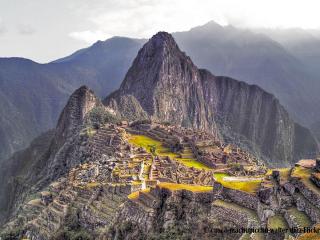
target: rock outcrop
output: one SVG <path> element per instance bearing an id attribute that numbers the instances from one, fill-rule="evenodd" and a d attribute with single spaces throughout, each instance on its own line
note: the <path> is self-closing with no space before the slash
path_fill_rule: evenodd
<path id="1" fill-rule="evenodd" d="M 315 140 L 308 130 L 293 122 L 289 115 L 276 98 L 255 85 L 251 85 L 226 77 L 217 77 L 205 70 L 199 70 L 192 62 L 190 58 L 181 51 L 170 34 L 163 32 L 159 32 L 148 42 L 144 46 L 139 52 L 119 89 L 107 97 L 104 103 L 117 111 L 120 116 L 132 120 L 138 117 L 143 118 L 148 117 L 155 120 L 205 130 L 228 141 L 239 144 L 248 148 L 268 161 L 269 165 L 282 166 L 288 165 L 303 156 L 316 154 L 318 148 Z"/>

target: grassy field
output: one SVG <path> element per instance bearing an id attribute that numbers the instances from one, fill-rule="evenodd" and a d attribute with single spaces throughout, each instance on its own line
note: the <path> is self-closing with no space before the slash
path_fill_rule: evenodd
<path id="1" fill-rule="evenodd" d="M 289 209 L 288 210 L 288 211 L 291 215 L 295 216 L 296 220 L 301 227 L 308 227 L 312 225 L 312 223 L 308 216 L 303 212 L 298 210 L 297 208 L 293 207 Z"/>
<path id="2" fill-rule="evenodd" d="M 303 178 L 303 179 L 311 177 L 310 176 L 312 171 L 309 169 L 299 166 L 300 167 L 294 167 L 294 168 L 291 174 L 292 177 Z"/>
<path id="3" fill-rule="evenodd" d="M 210 186 L 193 185 L 187 184 L 182 184 L 170 183 L 163 182 L 158 184 L 158 186 L 161 188 L 165 188 L 171 190 L 188 190 L 194 192 L 205 192 L 212 191 L 214 187 Z"/>
<path id="4" fill-rule="evenodd" d="M 300 179 L 308 188 L 309 189 L 315 193 L 315 194 L 320 195 L 320 190 L 310 179 L 310 177 L 313 171 L 312 169 L 308 169 L 300 166 L 298 167 L 294 167 L 292 173 L 291 172 L 291 177 L 295 177 Z"/>
<path id="5" fill-rule="evenodd" d="M 225 187 L 232 189 L 243 191 L 250 193 L 255 193 L 259 187 L 261 182 L 261 180 L 259 179 L 254 179 L 246 181 L 225 181 L 224 178 L 230 176 L 224 173 L 215 173 L 214 176 L 219 183 L 220 183 Z"/>
<path id="6" fill-rule="evenodd" d="M 161 142 L 144 135 L 131 135 L 129 138 L 129 142 L 134 145 L 145 149 L 150 153 L 152 153 L 152 148 L 156 149 L 155 150 L 155 154 L 159 156 L 167 156 L 183 164 L 188 167 L 193 167 L 197 169 L 206 169 L 206 170 L 210 169 L 209 167 L 200 162 L 193 158 L 180 158 L 178 154 L 170 151 L 170 149 L 163 146 Z"/>
<path id="7" fill-rule="evenodd" d="M 280 215 L 276 215 L 271 217 L 268 219 L 268 228 L 273 229 L 279 229 L 277 228 L 287 229 L 288 227 L 287 223 L 283 216 Z"/>

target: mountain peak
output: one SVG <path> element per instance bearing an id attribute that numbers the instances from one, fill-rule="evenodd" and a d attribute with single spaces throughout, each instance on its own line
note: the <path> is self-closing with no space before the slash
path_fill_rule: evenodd
<path id="1" fill-rule="evenodd" d="M 156 54 L 161 54 L 161 56 L 166 56 L 169 54 L 173 54 L 177 52 L 181 52 L 177 44 L 172 35 L 166 32 L 159 32 L 153 36 L 152 37 L 144 46 L 141 50 L 138 55 L 138 59 L 140 57 L 144 58 L 149 56 L 153 56 Z"/>
<path id="2" fill-rule="evenodd" d="M 57 131 L 59 138 L 66 138 L 71 136 L 79 126 L 81 126 L 84 120 L 85 115 L 92 110 L 95 106 L 102 105 L 101 101 L 96 97 L 93 91 L 86 86 L 82 86 L 75 91 L 70 97 L 67 103 L 60 116 L 57 127 Z"/>
<path id="3" fill-rule="evenodd" d="M 162 31 L 161 31 L 151 37 L 150 41 L 156 44 L 156 45 L 160 45 L 161 46 L 165 43 L 174 43 L 175 45 L 175 41 L 172 35 L 166 32 Z"/>

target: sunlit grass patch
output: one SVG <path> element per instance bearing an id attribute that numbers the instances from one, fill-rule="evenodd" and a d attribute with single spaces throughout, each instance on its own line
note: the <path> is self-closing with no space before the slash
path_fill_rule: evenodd
<path id="1" fill-rule="evenodd" d="M 312 171 L 313 170 L 309 169 L 299 166 L 297 166 L 293 168 L 291 175 L 293 177 L 302 178 L 306 179 L 304 178 L 309 178 L 312 172 Z"/>
<path id="2" fill-rule="evenodd" d="M 188 167 L 193 167 L 197 169 L 201 169 L 210 170 L 210 168 L 204 164 L 194 159 L 190 158 L 175 158 L 175 160 L 183 164 Z"/>
<path id="3" fill-rule="evenodd" d="M 150 153 L 150 150 L 151 146 L 154 146 L 159 150 L 163 149 L 162 144 L 161 142 L 153 139 L 149 137 L 142 135 L 130 135 L 129 142 L 136 146 L 141 147 L 145 149 Z"/>
<path id="4" fill-rule="evenodd" d="M 223 180 L 223 178 L 229 176 L 228 174 L 224 173 L 214 173 L 214 175 L 215 179 L 219 182 Z"/>
<path id="5" fill-rule="evenodd" d="M 262 180 L 252 180 L 248 181 L 243 181 L 239 182 L 235 181 L 228 181 L 230 182 L 224 181 L 220 183 L 225 187 L 236 190 L 238 190 L 250 193 L 255 193 L 258 189 L 260 185 L 261 181 Z"/>
<path id="6" fill-rule="evenodd" d="M 87 184 L 86 187 L 91 188 L 92 188 L 102 185 L 100 183 L 96 182 L 91 182 Z"/>
<path id="7" fill-rule="evenodd" d="M 193 158 L 181 158 L 179 154 L 170 151 L 170 149 L 164 146 L 162 142 L 156 140 L 144 135 L 130 135 L 129 142 L 130 143 L 136 146 L 144 148 L 147 152 L 152 153 L 152 149 L 154 146 L 155 150 L 155 154 L 159 156 L 165 157 L 166 156 L 170 158 L 179 162 L 188 167 L 193 167 L 197 169 L 203 169 L 207 170 L 211 169 L 209 167 Z M 190 152 L 191 154 L 191 151 L 187 151 Z"/>
<path id="8" fill-rule="evenodd" d="M 291 173 L 291 177 L 294 177 L 300 179 L 300 181 L 304 183 L 308 189 L 314 192 L 315 194 L 320 195 L 320 188 L 313 183 L 310 179 L 311 174 L 315 171 L 313 170 L 308 168 L 300 167 L 302 166 L 297 166 L 295 167 L 294 167 Z"/>
<path id="9" fill-rule="evenodd" d="M 224 187 L 236 190 L 244 191 L 250 193 L 255 193 L 258 189 L 260 185 L 262 180 L 260 179 L 254 178 L 243 181 L 244 180 L 240 180 L 240 179 L 244 177 L 239 178 L 239 181 L 236 180 L 228 181 L 225 180 L 225 177 L 229 177 L 230 176 L 225 173 L 214 173 L 214 176 L 217 182 L 221 183 Z"/>
<path id="10" fill-rule="evenodd" d="M 270 217 L 268 220 L 268 228 L 271 229 L 279 229 L 277 228 L 287 229 L 288 227 L 287 223 L 283 216 L 281 215 L 277 215 Z"/>
<path id="11" fill-rule="evenodd" d="M 159 186 L 161 188 L 163 188 L 171 190 L 188 190 L 194 192 L 203 192 L 212 191 L 213 187 L 211 186 L 205 186 L 197 185 L 185 184 L 169 183 L 163 182 L 156 185 Z"/>
<path id="12" fill-rule="evenodd" d="M 128 195 L 128 198 L 132 200 L 138 199 L 140 192 L 142 192 L 146 193 L 150 192 L 150 188 L 149 188 L 139 191 L 132 192 L 132 193 Z"/>
<path id="13" fill-rule="evenodd" d="M 288 213 L 290 213 L 292 215 L 296 218 L 296 220 L 301 227 L 308 227 L 312 225 L 312 223 L 308 216 L 303 212 L 298 210 L 297 208 L 293 207 L 289 209 L 288 208 Z"/>
<path id="14" fill-rule="evenodd" d="M 274 169 L 268 169 L 267 173 L 265 174 L 268 176 L 270 176 L 274 170 L 279 171 L 281 176 L 286 177 L 288 177 L 290 173 L 290 169 L 292 168 L 278 168 Z"/>

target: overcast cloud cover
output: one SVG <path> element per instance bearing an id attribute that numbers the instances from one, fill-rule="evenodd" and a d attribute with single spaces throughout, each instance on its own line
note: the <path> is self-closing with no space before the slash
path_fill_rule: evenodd
<path id="1" fill-rule="evenodd" d="M 268 27 L 287 28 L 298 27 L 312 29 L 320 27 L 320 17 L 319 13 L 320 5 L 319 0 L 203 0 L 0 0 L 0 57 L 18 56 L 32 59 L 39 62 L 47 62 L 69 54 L 76 50 L 87 46 L 98 40 L 104 40 L 113 36 L 126 36 L 142 38 L 148 38 L 158 31 L 163 30 L 170 32 L 188 30 L 193 27 L 204 24 L 209 21 L 213 20 L 223 25 L 231 24 L 240 27 Z"/>

